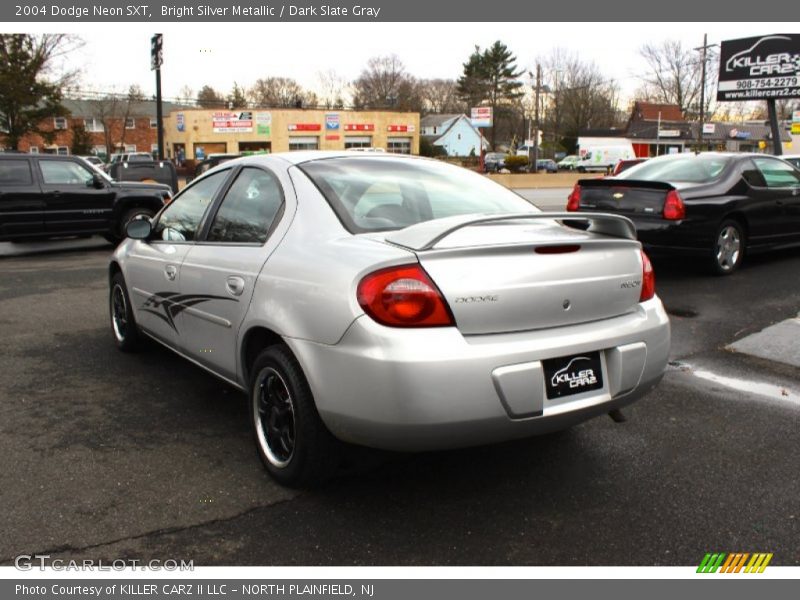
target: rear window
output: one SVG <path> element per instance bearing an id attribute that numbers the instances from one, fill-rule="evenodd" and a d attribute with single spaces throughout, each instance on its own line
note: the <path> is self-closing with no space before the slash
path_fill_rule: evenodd
<path id="1" fill-rule="evenodd" d="M 728 156 L 687 154 L 676 157 L 666 157 L 662 159 L 651 159 L 646 162 L 626 170 L 617 179 L 628 179 L 650 181 L 703 183 L 719 178 L 731 162 L 732 158 Z"/>
<path id="2" fill-rule="evenodd" d="M 472 171 L 438 162 L 418 159 L 396 159 L 377 157 L 348 157 L 313 161 L 299 165 L 300 169 L 316 184 L 348 230 L 354 233 L 400 229 L 417 223 L 451 216 L 482 213 L 501 214 L 539 211 L 531 203 L 504 187 Z"/>
<path id="3" fill-rule="evenodd" d="M 23 185 L 32 183 L 32 177 L 29 162 L 23 159 L 0 160 L 0 185 Z"/>

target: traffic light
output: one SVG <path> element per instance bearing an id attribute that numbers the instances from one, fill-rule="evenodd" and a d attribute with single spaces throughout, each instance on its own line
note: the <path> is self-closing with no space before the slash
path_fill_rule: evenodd
<path id="1" fill-rule="evenodd" d="M 163 63 L 163 34 L 155 34 L 151 39 L 151 70 L 159 69 Z"/>

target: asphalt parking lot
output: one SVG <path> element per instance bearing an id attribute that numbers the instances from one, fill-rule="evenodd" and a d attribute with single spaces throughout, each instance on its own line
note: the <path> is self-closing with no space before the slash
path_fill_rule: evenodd
<path id="1" fill-rule="evenodd" d="M 624 424 L 602 417 L 557 434 L 491 447 L 415 455 L 356 453 L 341 476 L 320 490 L 299 492 L 278 487 L 262 470 L 250 436 L 244 396 L 156 344 L 136 356 L 115 351 L 107 322 L 105 270 L 110 249 L 94 239 L 42 253 L 40 249 L 0 258 L 0 462 L 0 564 L 11 564 L 15 555 L 36 553 L 69 558 L 190 558 L 200 565 L 694 565 L 709 551 L 773 552 L 775 565 L 800 565 L 800 479 L 796 476 L 800 441 L 800 368 L 777 360 L 732 352 L 724 347 L 779 322 L 796 317 L 800 308 L 800 251 L 755 257 L 731 278 L 712 278 L 694 263 L 656 262 L 657 289 L 673 319 L 672 365 L 656 390 L 627 410 Z"/>

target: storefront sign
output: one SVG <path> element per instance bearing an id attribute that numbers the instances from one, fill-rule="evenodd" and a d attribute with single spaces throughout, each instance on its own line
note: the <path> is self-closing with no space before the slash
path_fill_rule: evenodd
<path id="1" fill-rule="evenodd" d="M 746 101 L 763 99 L 800 98 L 800 34 L 774 34 L 765 36 L 723 41 L 720 50 L 720 68 L 717 101 Z"/>
<path id="2" fill-rule="evenodd" d="M 795 123 L 800 123 L 800 110 L 798 110 L 793 112 L 792 121 Z"/>
<path id="3" fill-rule="evenodd" d="M 375 130 L 374 124 L 369 123 L 359 124 L 354 124 L 344 124 L 344 131 L 367 131 L 371 132 Z"/>
<path id="4" fill-rule="evenodd" d="M 339 130 L 340 126 L 340 118 L 338 113 L 327 113 L 325 116 L 325 122 L 326 130 Z"/>
<path id="5" fill-rule="evenodd" d="M 680 130 L 659 130 L 658 132 L 658 136 L 662 138 L 676 137 L 680 137 L 681 134 Z"/>
<path id="6" fill-rule="evenodd" d="M 715 124 L 711 123 L 706 123 L 704 124 L 703 125 L 703 134 L 714 134 L 715 132 Z"/>
<path id="7" fill-rule="evenodd" d="M 800 134 L 800 122 L 793 122 L 791 126 L 791 134 L 796 135 L 796 134 Z"/>
<path id="8" fill-rule="evenodd" d="M 185 116 L 183 112 L 178 112 L 176 115 L 176 127 L 178 132 L 185 132 Z"/>
<path id="9" fill-rule="evenodd" d="M 237 112 L 218 111 L 212 114 L 212 129 L 214 133 L 248 133 L 253 131 L 253 113 L 249 111 Z"/>
<path id="10" fill-rule="evenodd" d="M 340 140 L 340 136 L 337 134 L 327 134 L 329 135 L 325 135 L 325 140 L 328 141 L 336 141 Z"/>
<path id="11" fill-rule="evenodd" d="M 257 133 L 261 135 L 265 135 L 269 136 L 271 133 L 271 113 L 267 112 L 257 112 L 255 116 L 256 120 L 256 129 Z"/>
<path id="12" fill-rule="evenodd" d="M 288 131 L 320 131 L 322 127 L 317 123 L 298 123 L 296 124 L 288 124 Z"/>
<path id="13" fill-rule="evenodd" d="M 729 137 L 733 139 L 749 139 L 751 136 L 751 132 L 747 131 L 740 131 L 734 128 L 729 131 Z"/>
<path id="14" fill-rule="evenodd" d="M 387 130 L 389 132 L 415 132 L 415 125 L 388 125 Z"/>
<path id="15" fill-rule="evenodd" d="M 493 123 L 493 109 L 490 107 L 473 107 L 471 110 L 471 123 L 473 127 L 480 128 L 485 128 L 492 127 Z"/>

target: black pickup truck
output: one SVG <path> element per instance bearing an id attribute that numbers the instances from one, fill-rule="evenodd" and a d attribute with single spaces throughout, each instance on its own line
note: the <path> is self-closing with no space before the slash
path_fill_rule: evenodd
<path id="1" fill-rule="evenodd" d="M 122 240 L 127 222 L 140 215 L 153 216 L 171 197 L 170 186 L 154 183 L 115 182 L 80 158 L 71 156 L 18 154 L 0 154 L 0 241 L 19 241 L 38 238 L 100 234 L 113 243 Z"/>

